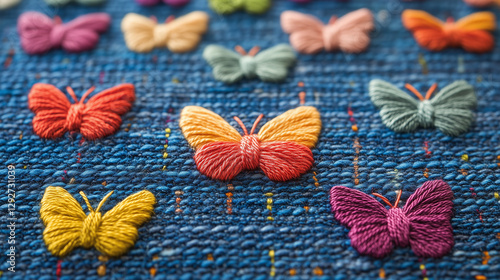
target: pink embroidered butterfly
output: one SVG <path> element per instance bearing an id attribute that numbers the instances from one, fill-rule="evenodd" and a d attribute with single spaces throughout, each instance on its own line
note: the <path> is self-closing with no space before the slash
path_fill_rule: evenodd
<path id="1" fill-rule="evenodd" d="M 155 5 L 161 2 L 163 2 L 166 4 L 173 6 L 181 6 L 186 4 L 191 0 L 136 0 L 137 3 L 144 6 L 150 6 Z"/>
<path id="2" fill-rule="evenodd" d="M 330 204 L 337 220 L 350 229 L 349 236 L 351 240 L 351 244 L 360 254 L 380 258 L 390 254 L 394 247 L 405 247 L 409 246 L 418 257 L 441 257 L 449 253 L 454 244 L 453 231 L 450 220 L 452 216 L 453 204 L 453 194 L 448 184 L 441 180 L 426 182 L 411 195 L 403 208 L 397 208 L 402 191 L 399 192 L 394 206 L 385 198 L 378 194 L 374 194 L 392 207 L 388 210 L 374 198 L 360 191 L 341 186 L 334 186 L 330 192 Z"/>
<path id="3" fill-rule="evenodd" d="M 364 8 L 352 12 L 339 19 L 332 17 L 326 26 L 320 20 L 313 16 L 293 11 L 286 11 L 281 14 L 281 25 L 284 32 L 290 34 L 290 43 L 299 53 L 312 54 L 319 52 L 324 49 L 329 52 L 339 50 L 350 53 L 358 53 L 363 51 L 369 46 L 370 40 L 369 33 L 374 27 L 374 21 L 373 16 L 370 10 Z"/>

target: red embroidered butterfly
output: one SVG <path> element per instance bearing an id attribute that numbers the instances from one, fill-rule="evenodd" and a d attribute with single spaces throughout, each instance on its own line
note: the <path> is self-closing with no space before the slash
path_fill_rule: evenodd
<path id="1" fill-rule="evenodd" d="M 62 136 L 68 131 L 80 132 L 87 140 L 93 140 L 111 135 L 119 129 L 122 121 L 120 116 L 124 114 L 130 110 L 135 99 L 134 86 L 131 84 L 123 84 L 106 90 L 92 97 L 85 104 L 84 101 L 95 87 L 88 90 L 79 101 L 71 88 L 67 86 L 67 90 L 73 99 L 75 103 L 71 104 L 67 97 L 60 90 L 54 86 L 49 84 L 37 83 L 32 88 L 28 96 L 29 108 L 36 114 L 32 121 L 34 133 L 43 138 L 54 139 Z"/>
<path id="2" fill-rule="evenodd" d="M 182 110 L 180 120 L 180 126 L 187 141 L 197 150 L 194 159 L 199 171 L 212 179 L 229 180 L 233 178 L 243 170 L 251 170 L 259 168 L 273 181 L 286 181 L 297 177 L 309 170 L 314 161 L 311 149 L 317 141 L 321 126 L 320 113 L 313 107 L 305 106 L 290 110 L 270 121 L 261 128 L 258 134 L 253 134 L 263 115 L 258 116 L 249 134 L 240 119 L 235 117 L 236 121 L 241 125 L 245 135 L 241 136 L 238 131 L 218 115 L 204 108 L 196 106 L 188 106 Z"/>

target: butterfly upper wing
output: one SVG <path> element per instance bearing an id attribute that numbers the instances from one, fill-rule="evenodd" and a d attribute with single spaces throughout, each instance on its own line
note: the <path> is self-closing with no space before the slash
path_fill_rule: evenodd
<path id="1" fill-rule="evenodd" d="M 286 79 L 288 72 L 288 68 L 294 64 L 296 60 L 296 56 L 293 50 L 289 45 L 285 44 L 281 44 L 265 50 L 257 54 L 255 57 L 256 68 L 255 73 L 262 81 L 269 82 L 279 82 Z"/>
<path id="2" fill-rule="evenodd" d="M 271 4 L 271 0 L 209 0 L 209 4 L 212 9 L 219 14 L 227 14 L 232 13 L 238 10 L 243 9 L 248 12 L 258 14 L 263 13 L 268 10 Z"/>
<path id="3" fill-rule="evenodd" d="M 439 51 L 449 46 L 450 42 L 448 38 L 445 34 L 443 30 L 444 22 L 423 11 L 413 10 L 407 9 L 402 14 L 402 20 L 403 24 L 406 28 L 412 32 L 416 40 L 421 46 L 434 51 Z"/>
<path id="4" fill-rule="evenodd" d="M 72 52 L 80 52 L 92 49 L 96 46 L 99 40 L 99 33 L 105 32 L 109 27 L 111 19 L 109 15 L 105 13 L 93 13 L 91 14 L 83 15 L 66 24 L 67 32 L 66 32 L 62 41 L 62 47 L 66 50 Z"/>
<path id="5" fill-rule="evenodd" d="M 175 20 L 165 25 L 163 31 L 160 28 L 155 35 L 155 36 L 167 38 L 166 45 L 173 52 L 187 52 L 195 49 L 201 40 L 201 36 L 207 31 L 209 18 L 207 13 L 199 11 L 194 11 Z M 164 35 L 158 34 L 161 32 L 166 32 Z"/>
<path id="6" fill-rule="evenodd" d="M 332 211 L 339 222 L 350 229 L 349 236 L 351 239 L 351 244 L 360 254 L 372 256 L 378 258 L 384 257 L 392 251 L 393 247 L 393 243 L 390 238 L 387 219 L 387 209 L 380 203 L 370 196 L 360 191 L 341 186 L 335 186 L 330 191 L 330 202 Z"/>
<path id="7" fill-rule="evenodd" d="M 289 110 L 281 115 L 268 122 L 259 130 L 258 137 L 261 142 L 284 141 L 290 141 L 304 146 L 310 149 L 314 147 L 318 139 L 321 128 L 321 122 L 320 115 L 316 108 L 309 106 L 303 106 Z"/>
<path id="8" fill-rule="evenodd" d="M 143 190 L 128 197 L 119 203 L 109 211 L 105 213 L 102 218 L 102 222 L 98 229 L 95 245 L 96 249 L 107 256 L 116 257 L 123 255 L 132 247 L 133 247 L 138 236 L 138 227 L 150 219 L 153 212 L 156 201 L 155 196 L 149 191 Z"/>
<path id="9" fill-rule="evenodd" d="M 314 16 L 300 13 L 295 11 L 284 11 L 280 18 L 281 26 L 284 32 L 290 34 L 290 43 L 299 53 L 312 54 L 322 51 L 324 47 L 323 30 L 324 24 Z"/>
<path id="10" fill-rule="evenodd" d="M 265 12 L 270 8 L 271 4 L 271 0 L 243 0 L 244 4 L 244 8 L 246 12 L 254 14 L 260 14 Z"/>
<path id="11" fill-rule="evenodd" d="M 137 52 L 150 52 L 154 48 L 156 43 L 154 37 L 155 26 L 158 24 L 155 21 L 149 18 L 133 13 L 128 13 L 123 19 L 121 23 L 121 29 L 124 34 L 124 39 L 127 46 L 130 50 Z"/>
<path id="12" fill-rule="evenodd" d="M 409 132 L 415 130 L 419 125 L 419 121 L 417 113 L 418 111 L 418 101 L 406 93 L 389 83 L 381 80 L 371 80 L 369 87 L 369 94 L 372 101 L 376 107 L 380 108 L 380 115 L 384 124 L 391 129 L 397 132 Z"/>
<path id="13" fill-rule="evenodd" d="M 455 136 L 467 132 L 474 119 L 474 115 L 472 111 L 477 105 L 477 99 L 473 87 L 465 81 L 457 81 L 447 86 L 438 92 L 434 97 L 430 99 L 430 102 L 434 108 L 434 125 L 446 134 Z"/>
<path id="14" fill-rule="evenodd" d="M 215 79 L 228 83 L 233 83 L 241 79 L 244 75 L 241 68 L 239 60 L 242 56 L 232 51 L 220 46 L 216 45 L 208 45 L 204 50 L 203 54 L 203 58 L 213 67 L 213 75 Z"/>
<path id="15" fill-rule="evenodd" d="M 80 236 L 86 215 L 80 205 L 64 188 L 50 186 L 46 188 L 42 201 L 41 199 L 40 216 L 45 226 L 43 234 L 43 238 L 48 250 L 54 255 L 58 257 L 62 257 L 66 255 L 76 247 L 80 246 Z"/>
<path id="16" fill-rule="evenodd" d="M 54 86 L 49 84 L 37 83 L 32 88 L 28 96 L 28 105 L 31 111 L 35 113 L 32 123 L 34 132 L 41 137 L 53 139 L 61 137 L 67 132 L 66 123 L 67 114 L 71 104 L 67 98 L 59 89 Z"/>
<path id="17" fill-rule="evenodd" d="M 135 87 L 131 84 L 123 84 L 103 91 L 89 99 L 85 106 L 82 115 L 82 119 L 80 131 L 85 138 L 91 140 L 104 137 L 112 134 L 118 130 L 122 121 L 121 116 L 130 110 L 135 99 Z"/>
<path id="18" fill-rule="evenodd" d="M 491 12 L 478 12 L 463 18 L 456 22 L 456 30 L 459 34 L 460 42 L 461 47 L 470 52 L 482 53 L 490 51 L 494 48 L 494 38 L 490 31 L 494 31 L 496 28 L 496 21 L 495 14 Z"/>
<path id="19" fill-rule="evenodd" d="M 449 253 L 453 246 L 453 230 L 450 222 L 453 212 L 453 193 L 448 184 L 440 180 L 426 182 L 409 197 L 403 210 L 410 222 L 410 244 L 412 249 L 417 256 L 424 257 L 441 257 Z"/>
<path id="20" fill-rule="evenodd" d="M 45 15 L 37 12 L 25 12 L 19 16 L 17 26 L 22 48 L 29 54 L 41 54 L 46 52 L 50 50 L 52 46 L 50 35 L 55 25 L 55 23 L 52 19 Z"/>
<path id="21" fill-rule="evenodd" d="M 197 106 L 187 106 L 182 111 L 180 115 L 179 125 L 187 141 L 194 149 L 198 149 L 207 144 L 217 142 L 235 142 L 239 143 L 241 140 L 241 136 L 238 131 L 217 114 L 205 108 Z"/>
<path id="22" fill-rule="evenodd" d="M 358 53 L 365 50 L 369 45 L 370 41 L 369 32 L 374 29 L 374 22 L 373 15 L 369 9 L 363 8 L 347 14 L 341 18 L 339 18 L 330 28 L 330 26 L 326 28 L 339 30 L 336 32 L 332 32 L 329 34 L 334 34 L 338 32 L 337 38 L 339 47 L 343 52 Z"/>

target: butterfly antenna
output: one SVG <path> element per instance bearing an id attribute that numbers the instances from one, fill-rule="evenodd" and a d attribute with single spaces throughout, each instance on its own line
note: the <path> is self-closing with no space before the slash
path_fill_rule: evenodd
<path id="1" fill-rule="evenodd" d="M 392 208 L 395 208 L 389 201 L 388 199 L 381 195 L 377 193 L 373 193 L 371 194 L 379 198 L 387 204 Z"/>
<path id="2" fill-rule="evenodd" d="M 336 16 L 332 16 L 329 20 L 328 25 L 332 25 L 333 24 L 337 21 L 338 17 Z"/>
<path id="3" fill-rule="evenodd" d="M 248 56 L 254 56 L 260 51 L 260 47 L 256 46 L 255 46 L 248 52 Z"/>
<path id="4" fill-rule="evenodd" d="M 68 86 L 69 87 L 66 87 L 67 92 L 68 92 L 73 99 L 75 103 L 78 103 L 78 100 L 72 88 Z"/>
<path id="5" fill-rule="evenodd" d="M 94 211 L 94 210 L 91 205 L 88 199 L 84 193 L 82 192 L 84 191 L 80 191 L 79 193 L 82 197 L 86 203 L 87 207 L 88 207 L 89 211 L 93 213 Z"/>
<path id="6" fill-rule="evenodd" d="M 235 51 L 236 51 L 243 56 L 246 56 L 247 54 L 245 50 L 239 45 L 237 45 L 236 47 L 235 45 L 235 49 L 234 47 Z"/>
<path id="7" fill-rule="evenodd" d="M 104 204 L 107 199 L 113 194 L 113 191 L 110 191 L 101 201 L 95 211 L 98 212 L 99 212 L 101 208 Z"/>
<path id="8" fill-rule="evenodd" d="M 429 100 L 432 95 L 435 91 L 437 87 L 437 83 L 434 83 L 429 89 L 426 94 L 425 99 L 428 100 Z"/>
<path id="9" fill-rule="evenodd" d="M 175 16 L 174 15 L 170 15 L 165 21 L 165 23 L 169 23 L 175 20 Z"/>
<path id="10" fill-rule="evenodd" d="M 399 190 L 398 193 L 396 200 L 394 204 L 394 207 L 392 208 L 397 208 L 399 204 L 402 194 L 402 190 Z"/>
<path id="11" fill-rule="evenodd" d="M 405 86 L 406 88 L 414 94 L 422 101 L 424 100 L 424 98 L 420 92 L 411 85 L 407 83 Z"/>
<path id="12" fill-rule="evenodd" d="M 244 132 L 245 135 L 248 135 L 248 132 L 245 126 L 241 120 L 237 117 L 235 116 L 234 118 L 237 122 L 242 128 Z"/>
<path id="13" fill-rule="evenodd" d="M 91 88 L 86 91 L 80 100 L 80 103 L 83 103 L 84 101 L 90 94 L 91 93 L 95 90 L 95 86 L 92 86 Z"/>
<path id="14" fill-rule="evenodd" d="M 263 117 L 265 115 L 261 114 L 260 114 L 254 123 L 251 130 L 250 135 L 254 134 L 254 132 L 258 124 Z"/>
<path id="15" fill-rule="evenodd" d="M 54 22 L 58 25 L 62 24 L 62 19 L 58 16 L 54 16 Z"/>

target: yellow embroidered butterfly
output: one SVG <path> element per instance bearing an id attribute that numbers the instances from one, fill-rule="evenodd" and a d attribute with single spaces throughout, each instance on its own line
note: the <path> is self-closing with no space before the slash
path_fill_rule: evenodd
<path id="1" fill-rule="evenodd" d="M 103 215 L 99 212 L 103 204 L 114 191 L 108 193 L 94 210 L 84 193 L 80 192 L 91 214 L 86 215 L 81 206 L 63 187 L 48 186 L 41 201 L 40 215 L 45 227 L 43 238 L 48 249 L 54 256 L 63 257 L 77 247 L 88 249 L 94 247 L 103 254 L 112 257 L 117 257 L 124 254 L 134 245 L 138 235 L 138 228 L 152 216 L 153 207 L 156 202 L 154 195 L 150 192 L 145 190 L 135 193 L 119 203 L 112 209 Z"/>

